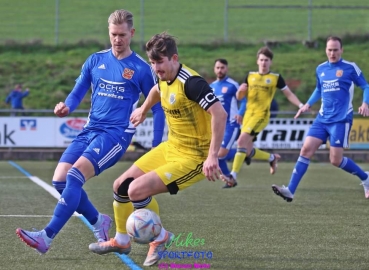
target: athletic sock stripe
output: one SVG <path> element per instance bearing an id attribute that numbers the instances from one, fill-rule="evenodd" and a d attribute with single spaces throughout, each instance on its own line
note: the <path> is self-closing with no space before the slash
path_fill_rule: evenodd
<path id="1" fill-rule="evenodd" d="M 82 173 L 76 168 L 72 167 L 68 172 L 67 175 L 70 175 L 75 177 L 76 178 L 83 184 L 85 183 L 85 179 Z"/>
<path id="2" fill-rule="evenodd" d="M 152 196 L 148 197 L 146 199 L 139 201 L 132 201 L 132 203 L 134 207 L 134 208 L 138 209 L 146 207 L 151 201 L 152 200 Z"/>
<path id="3" fill-rule="evenodd" d="M 120 203 L 126 203 L 130 202 L 130 200 L 128 196 L 119 196 L 118 194 L 114 193 L 113 196 L 114 200 L 115 200 Z"/>

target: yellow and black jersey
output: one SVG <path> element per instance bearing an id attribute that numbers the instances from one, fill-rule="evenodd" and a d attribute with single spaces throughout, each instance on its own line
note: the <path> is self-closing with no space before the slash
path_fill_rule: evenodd
<path id="1" fill-rule="evenodd" d="M 259 74 L 261 73 L 250 71 L 245 80 L 248 86 L 247 101 L 247 106 L 246 115 L 251 116 L 259 116 L 263 118 L 270 116 L 270 106 L 273 98 L 275 94 L 277 88 L 284 90 L 288 87 L 280 74 L 270 72 L 266 74 Z"/>
<path id="2" fill-rule="evenodd" d="M 161 104 L 165 113 L 169 131 L 168 138 L 168 142 L 182 153 L 189 155 L 203 158 L 207 157 L 211 139 L 211 115 L 205 111 L 212 106 L 218 100 L 206 81 L 195 71 L 184 65 L 180 65 L 176 78 L 170 82 L 159 80 L 159 87 L 161 99 Z"/>

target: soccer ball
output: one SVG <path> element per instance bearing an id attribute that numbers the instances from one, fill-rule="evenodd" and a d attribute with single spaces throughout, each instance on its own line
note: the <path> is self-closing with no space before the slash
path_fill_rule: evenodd
<path id="1" fill-rule="evenodd" d="M 134 241 L 140 244 L 146 244 L 151 242 L 155 240 L 160 233 L 162 226 L 161 221 L 158 215 L 154 212 L 148 209 L 138 209 L 131 214 L 128 218 L 126 225 L 127 233 L 132 239 Z"/>

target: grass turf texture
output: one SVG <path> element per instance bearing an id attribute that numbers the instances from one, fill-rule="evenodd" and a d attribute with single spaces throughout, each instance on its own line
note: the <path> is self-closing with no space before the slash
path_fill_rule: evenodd
<path id="1" fill-rule="evenodd" d="M 268 163 L 254 163 L 250 166 L 242 168 L 237 187 L 229 190 L 221 190 L 222 182 L 211 183 L 205 180 L 174 196 L 164 194 L 157 196 L 161 211 L 161 218 L 165 227 L 176 234 L 184 234 L 193 233 L 193 238 L 202 238 L 206 243 L 200 247 L 171 247 L 171 251 L 207 250 L 213 252 L 213 260 L 199 260 L 198 262 L 211 264 L 211 269 L 348 269 L 367 269 L 369 254 L 367 246 L 369 238 L 366 233 L 368 201 L 364 199 L 363 190 L 358 179 L 328 164 L 312 163 L 299 188 L 292 203 L 287 203 L 272 193 L 271 184 L 287 184 L 293 167 L 292 163 L 280 163 L 277 174 L 273 176 L 269 175 Z M 49 252 L 42 257 L 27 247 L 15 236 L 15 228 L 20 227 L 27 229 L 44 227 L 50 217 L 14 217 L 6 215 L 52 215 L 56 200 L 44 190 L 29 180 L 6 162 L 0 162 L 0 170 L 2 174 L 0 181 L 0 221 L 2 225 L 0 248 L 0 269 L 129 269 L 114 255 L 99 256 L 88 252 L 88 244 L 94 241 L 93 233 L 77 218 L 73 216 L 56 238 Z M 130 163 L 121 162 L 98 177 L 90 180 L 85 186 L 91 200 L 100 211 L 113 216 L 112 201 L 112 182 Z M 18 162 L 25 170 L 49 183 L 53 173 L 55 162 Z M 146 256 L 147 246 L 134 244 L 130 257 L 140 268 Z M 177 260 L 164 258 L 161 262 L 194 263 L 194 259 Z M 114 236 L 114 226 L 109 235 Z"/>
<path id="2" fill-rule="evenodd" d="M 107 41 L 106 25 L 108 17 L 113 10 L 125 8 L 134 14 L 137 37 L 146 41 L 154 34 L 166 30 L 179 37 L 182 43 L 206 43 L 224 41 L 224 26 L 225 0 L 200 1 L 194 0 L 181 1 L 177 0 L 138 1 L 134 0 L 123 1 L 115 0 L 96 1 L 82 0 L 77 1 L 69 0 L 58 1 L 30 0 L 22 0 L 14 1 L 0 0 L 1 7 L 0 14 L 2 25 L 0 32 L 0 41 L 13 40 L 23 41 L 36 40 L 41 41 L 47 44 L 55 44 L 55 29 L 56 3 L 59 3 L 58 17 L 59 37 L 59 44 L 68 43 L 75 43 L 82 39 L 103 42 Z M 308 38 L 308 9 L 266 9 L 238 8 L 243 5 L 261 5 L 259 0 L 227 0 L 230 7 L 228 14 L 228 35 L 229 41 L 247 42 L 257 42 L 265 39 L 274 40 L 304 40 Z M 331 34 L 360 33 L 368 31 L 368 10 L 362 9 L 353 10 L 346 8 L 342 9 L 314 9 L 312 13 L 312 38 Z M 312 5 L 317 6 L 368 6 L 363 0 L 313 0 Z M 278 1 L 264 0 L 261 6 L 286 6 L 290 5 L 307 7 L 309 0 L 282 0 Z M 141 10 L 144 15 L 141 19 Z"/>

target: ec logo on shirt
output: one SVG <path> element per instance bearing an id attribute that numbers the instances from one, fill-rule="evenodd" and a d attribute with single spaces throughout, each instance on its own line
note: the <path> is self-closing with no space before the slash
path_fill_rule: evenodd
<path id="1" fill-rule="evenodd" d="M 134 74 L 134 70 L 128 69 L 130 68 L 125 68 L 122 75 L 124 77 L 122 78 L 128 79 L 132 79 L 132 78 Z"/>
<path id="2" fill-rule="evenodd" d="M 343 70 L 337 70 L 336 73 L 336 77 L 341 77 L 343 74 Z"/>
<path id="3" fill-rule="evenodd" d="M 37 120 L 35 119 L 21 119 L 20 122 L 20 129 L 25 131 L 28 130 L 35 131 L 37 128 Z"/>

